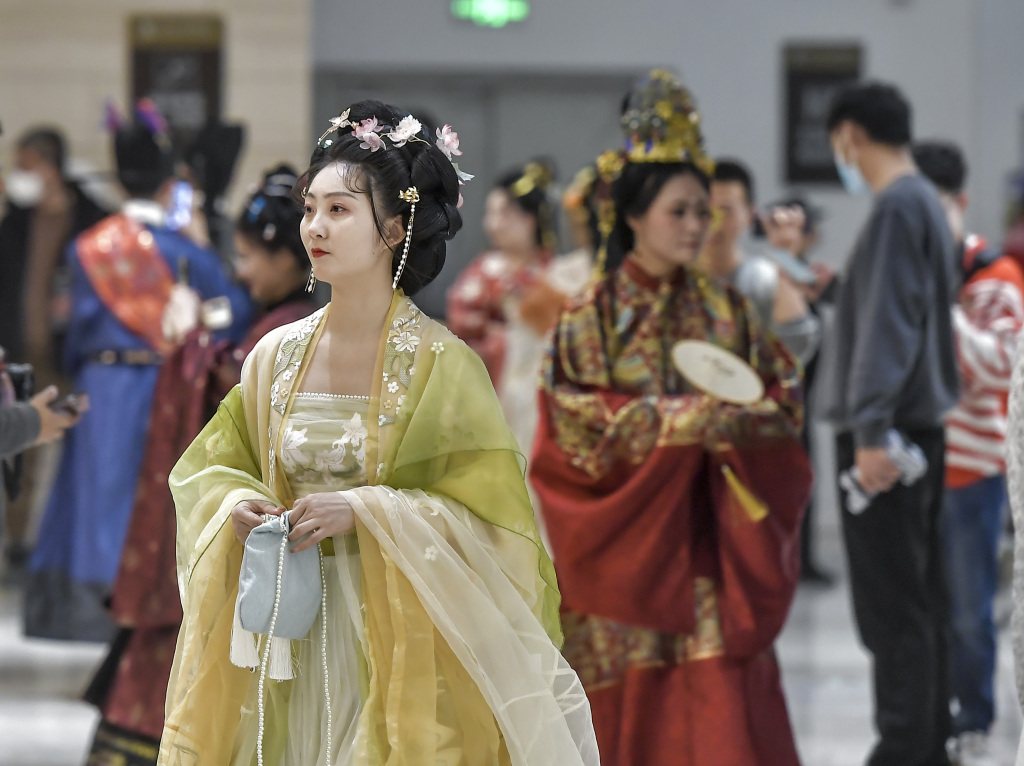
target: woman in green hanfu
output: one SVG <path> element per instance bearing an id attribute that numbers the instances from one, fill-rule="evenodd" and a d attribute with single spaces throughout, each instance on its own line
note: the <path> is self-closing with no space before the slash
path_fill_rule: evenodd
<path id="1" fill-rule="evenodd" d="M 308 318 L 269 333 L 246 359 L 241 381 L 174 469 L 170 480 L 178 514 L 178 575 L 184 615 L 169 686 L 160 764 L 255 764 L 258 742 L 266 764 L 467 764 L 598 764 L 588 701 L 578 679 L 559 653 L 558 593 L 552 566 L 539 539 L 523 476 L 523 461 L 479 357 L 405 297 L 430 282 L 444 265 L 445 243 L 461 227 L 457 135 L 446 125 L 432 136 L 407 112 L 368 100 L 343 112 L 319 141 L 304 179 L 302 237 L 312 261 L 313 276 L 332 285 L 331 304 Z M 239 627 L 235 606 L 244 539 L 266 516 L 291 509 L 293 551 L 320 545 L 326 577 L 325 605 L 305 639 L 291 643 L 291 680 L 265 680 L 265 727 L 257 725 L 259 675 L 231 662 L 252 666 L 253 638 Z"/>

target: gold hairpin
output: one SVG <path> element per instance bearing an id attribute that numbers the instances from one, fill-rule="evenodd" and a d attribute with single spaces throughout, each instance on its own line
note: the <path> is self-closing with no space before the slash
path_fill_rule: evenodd
<path id="1" fill-rule="evenodd" d="M 404 244 L 403 252 L 396 272 L 393 279 L 393 289 L 397 289 L 404 271 L 410 251 L 414 223 L 416 210 L 416 205 L 420 200 L 420 196 L 418 190 L 414 185 L 403 191 L 399 192 L 399 198 L 412 205 L 409 217 Z"/>

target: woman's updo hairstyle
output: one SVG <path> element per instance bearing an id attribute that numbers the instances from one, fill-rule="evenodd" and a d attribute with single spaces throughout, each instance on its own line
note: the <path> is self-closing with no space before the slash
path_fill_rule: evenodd
<path id="1" fill-rule="evenodd" d="M 607 242 L 606 270 L 611 271 L 619 267 L 626 256 L 635 247 L 635 235 L 627 219 L 643 216 L 649 209 L 663 188 L 671 179 L 681 175 L 692 175 L 707 192 L 710 188 L 710 180 L 707 174 L 692 162 L 675 162 L 641 163 L 627 162 L 611 186 L 611 197 L 615 211 L 615 221 Z"/>
<path id="2" fill-rule="evenodd" d="M 305 189 L 320 172 L 333 163 L 342 163 L 341 171 L 351 190 L 368 194 L 378 232 L 387 243 L 385 222 L 396 216 L 401 216 L 403 229 L 408 230 L 411 205 L 398 195 L 415 186 L 420 197 L 416 207 L 408 258 L 399 283 L 406 294 L 412 295 L 430 283 L 440 272 L 445 262 L 446 244 L 461 228 L 459 178 L 451 161 L 435 143 L 435 139 L 422 126 L 416 136 L 399 147 L 385 135 L 410 114 L 406 111 L 379 101 L 367 100 L 352 104 L 346 118 L 355 125 L 375 118 L 385 129 L 380 133 L 381 143 L 375 151 L 363 147 L 364 141 L 354 135 L 349 125 L 328 132 L 321 139 L 311 157 L 309 167 L 295 187 Z M 398 271 L 404 246 L 404 239 L 393 247 L 392 275 Z"/>
<path id="3" fill-rule="evenodd" d="M 516 206 L 536 220 L 535 238 L 536 245 L 554 251 L 557 247 L 557 235 L 555 229 L 554 216 L 549 194 L 554 177 L 554 167 L 551 161 L 543 159 L 536 159 L 521 167 L 505 172 L 496 181 L 493 188 L 504 190 Z"/>
<path id="4" fill-rule="evenodd" d="M 299 228 L 303 214 L 302 206 L 297 202 L 293 191 L 298 179 L 296 171 L 289 164 L 281 164 L 266 173 L 259 186 L 248 198 L 236 222 L 236 231 L 259 243 L 267 250 L 273 252 L 284 248 L 293 256 L 302 270 L 307 271 L 311 266 L 301 238 Z"/>

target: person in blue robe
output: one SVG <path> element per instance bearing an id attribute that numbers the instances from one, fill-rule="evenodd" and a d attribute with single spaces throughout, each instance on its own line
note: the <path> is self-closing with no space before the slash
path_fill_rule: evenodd
<path id="1" fill-rule="evenodd" d="M 117 573 L 137 485 L 153 394 L 163 357 L 204 313 L 198 309 L 210 299 L 220 298 L 220 326 L 212 337 L 240 341 L 254 311 L 246 291 L 226 273 L 217 254 L 169 227 L 166 212 L 175 181 L 173 160 L 163 123 L 156 114 L 145 107 L 137 110 L 135 122 L 116 129 L 114 148 L 119 180 L 130 197 L 121 210 L 82 234 L 67 248 L 66 257 L 72 278 L 72 315 L 65 347 L 66 364 L 77 391 L 89 395 L 90 409 L 74 432 L 66 438 L 57 476 L 46 506 L 30 563 L 25 596 L 25 634 L 30 637 L 106 642 L 117 632 L 105 604 Z"/>

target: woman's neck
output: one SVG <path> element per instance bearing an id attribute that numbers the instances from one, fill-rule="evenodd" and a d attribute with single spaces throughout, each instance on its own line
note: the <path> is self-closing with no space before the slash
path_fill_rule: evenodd
<path id="1" fill-rule="evenodd" d="M 668 278 L 677 272 L 681 267 L 677 264 L 672 263 L 660 258 L 654 256 L 644 248 L 638 245 L 634 249 L 629 255 L 634 264 L 640 268 L 643 272 L 652 277 L 660 280 Z"/>
<path id="2" fill-rule="evenodd" d="M 539 247 L 531 247 L 527 248 L 505 249 L 501 251 L 508 259 L 517 264 L 523 265 L 541 260 L 544 254 L 544 250 Z"/>
<path id="3" fill-rule="evenodd" d="M 345 284 L 333 285 L 326 328 L 335 337 L 346 337 L 356 342 L 360 340 L 379 339 L 389 312 L 394 293 L 390 284 L 369 286 L 363 281 L 353 280 Z"/>

